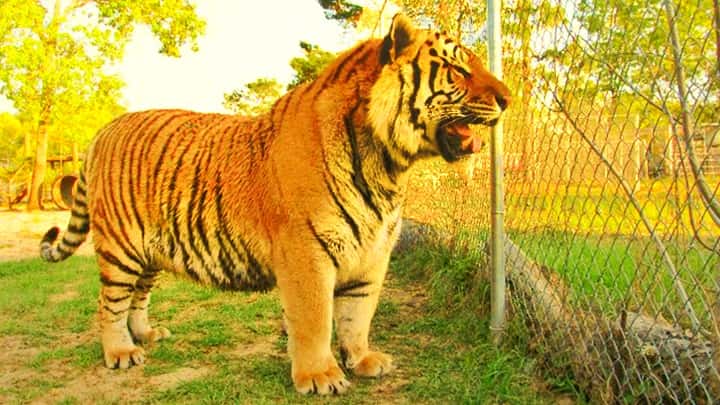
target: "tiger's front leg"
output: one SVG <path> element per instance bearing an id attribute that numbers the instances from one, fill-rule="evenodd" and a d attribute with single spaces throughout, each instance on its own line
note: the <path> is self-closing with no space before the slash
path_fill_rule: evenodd
<path id="1" fill-rule="evenodd" d="M 378 377 L 391 372 L 394 368 L 392 357 L 384 353 L 369 350 L 369 334 L 371 322 L 377 306 L 389 259 L 389 254 L 387 259 L 366 275 L 367 279 L 350 281 L 340 284 L 335 288 L 334 313 L 336 332 L 339 341 L 341 354 L 344 366 L 356 375 L 364 377 Z"/>
<path id="2" fill-rule="evenodd" d="M 291 359 L 292 377 L 296 390 L 301 393 L 315 392 L 322 395 L 345 392 L 350 385 L 331 351 L 333 288 L 335 279 L 333 265 L 308 256 L 312 254 L 306 247 L 295 252 L 283 252 L 277 255 L 282 258 L 276 261 L 276 278 L 284 314 L 286 331 L 288 336 L 288 353 Z"/>

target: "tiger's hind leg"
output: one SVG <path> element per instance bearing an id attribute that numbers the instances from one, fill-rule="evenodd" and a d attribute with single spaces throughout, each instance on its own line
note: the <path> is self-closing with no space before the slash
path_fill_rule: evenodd
<path id="1" fill-rule="evenodd" d="M 100 269 L 100 277 L 102 284 L 99 301 L 99 308 L 101 328 L 101 338 L 104 355 L 105 365 L 110 368 L 128 368 L 136 364 L 142 364 L 145 359 L 144 349 L 135 345 L 128 328 L 128 319 L 131 305 L 141 271 L 123 263 L 110 253 L 98 250 L 98 262 Z"/>
<path id="2" fill-rule="evenodd" d="M 152 327 L 149 322 L 148 313 L 148 309 L 150 301 L 151 290 L 159 271 L 155 269 L 146 269 L 139 278 L 136 284 L 130 307 L 128 325 L 132 335 L 136 341 L 143 343 L 151 343 L 168 337 L 171 335 L 169 330 L 163 327 Z"/>

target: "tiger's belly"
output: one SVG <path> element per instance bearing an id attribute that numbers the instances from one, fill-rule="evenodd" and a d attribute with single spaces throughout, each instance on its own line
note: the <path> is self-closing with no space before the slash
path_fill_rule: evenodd
<path id="1" fill-rule="evenodd" d="M 233 237 L 226 235 L 225 237 L 186 239 L 179 243 L 171 236 L 164 238 L 165 242 L 160 247 L 161 253 L 157 261 L 158 265 L 165 270 L 178 274 L 185 275 L 192 280 L 201 284 L 213 286 L 224 290 L 241 291 L 266 291 L 275 287 L 276 279 L 270 267 L 258 259 L 259 253 L 253 249 L 240 237 Z"/>
<path id="2" fill-rule="evenodd" d="M 243 291 L 266 291 L 275 287 L 276 283 L 275 271 L 283 271 L 274 267 L 265 254 L 241 236 L 219 233 L 213 236 L 178 239 L 169 234 L 164 237 L 156 238 L 152 245 L 159 254 L 155 256 L 157 265 L 167 271 L 184 275 L 192 280 L 201 284 L 214 286 L 224 290 Z M 339 261 L 342 265 L 337 270 L 336 285 L 359 280 L 376 280 L 375 273 L 385 273 L 389 257 L 400 233 L 401 221 L 401 207 L 386 215 L 384 220 L 376 229 L 371 238 L 365 238 L 362 244 L 351 251 L 344 250 Z M 336 270 L 328 266 L 327 271 L 335 272 Z"/>

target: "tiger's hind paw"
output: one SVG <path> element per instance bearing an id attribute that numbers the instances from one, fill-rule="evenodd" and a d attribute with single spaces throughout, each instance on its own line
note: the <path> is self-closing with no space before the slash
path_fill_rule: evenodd
<path id="1" fill-rule="evenodd" d="M 117 368 L 126 369 L 134 365 L 139 365 L 144 363 L 145 359 L 145 352 L 143 348 L 134 345 L 132 346 L 123 347 L 107 350 L 104 353 L 105 365 L 109 368 L 113 369 Z"/>
<path id="2" fill-rule="evenodd" d="M 344 374 L 340 368 L 335 364 L 328 368 L 326 371 L 317 373 L 307 373 L 297 372 L 293 373 L 293 379 L 296 390 L 301 394 L 316 393 L 321 395 L 336 394 L 343 394 L 350 386 L 350 382 L 346 379 Z"/>
<path id="3" fill-rule="evenodd" d="M 359 361 L 350 367 L 354 375 L 365 377 L 379 377 L 391 373 L 395 368 L 392 357 L 381 352 L 370 351 Z"/>
<path id="4" fill-rule="evenodd" d="M 145 344 L 150 344 L 163 339 L 167 338 L 171 336 L 171 332 L 167 328 L 161 327 L 156 327 L 151 329 L 150 329 L 145 333 L 139 336 L 136 336 L 137 341 L 141 342 Z"/>

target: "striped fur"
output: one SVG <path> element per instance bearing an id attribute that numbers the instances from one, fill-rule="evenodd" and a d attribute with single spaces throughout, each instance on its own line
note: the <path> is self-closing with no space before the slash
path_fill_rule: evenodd
<path id="1" fill-rule="evenodd" d="M 156 110 L 123 115 L 101 130 L 88 151 L 68 227 L 59 243 L 57 227 L 48 231 L 41 244 L 41 256 L 48 261 L 59 261 L 73 253 L 91 229 L 100 268 L 100 307 L 102 338 L 106 366 L 125 368 L 144 361 L 144 350 L 135 343 L 159 340 L 169 335 L 167 329 L 149 326 L 147 311 L 153 282 L 160 270 L 183 274 L 196 281 L 230 290 L 266 290 L 278 286 L 286 321 L 293 382 L 299 392 L 342 393 L 349 385 L 330 348 L 333 322 L 346 369 L 359 376 L 379 376 L 394 368 L 389 355 L 369 350 L 368 334 L 393 245 L 398 237 L 408 168 L 420 158 L 440 155 L 450 162 L 477 150 L 468 123 L 494 124 L 509 101 L 508 89 L 484 69 L 476 56 L 443 34 L 415 29 L 405 17 L 397 16 L 386 39 L 366 41 L 339 56 L 316 81 L 296 88 L 278 100 L 267 115 L 251 118 L 175 110 Z"/>
<path id="2" fill-rule="evenodd" d="M 56 262 L 61 261 L 72 255 L 85 240 L 89 231 L 89 214 L 87 204 L 86 188 L 87 186 L 84 176 L 81 176 L 76 185 L 73 204 L 71 211 L 71 217 L 67 229 L 59 243 L 54 244 L 60 232 L 58 227 L 51 228 L 44 236 L 41 242 L 40 249 L 41 257 L 45 260 L 51 262 Z"/>

